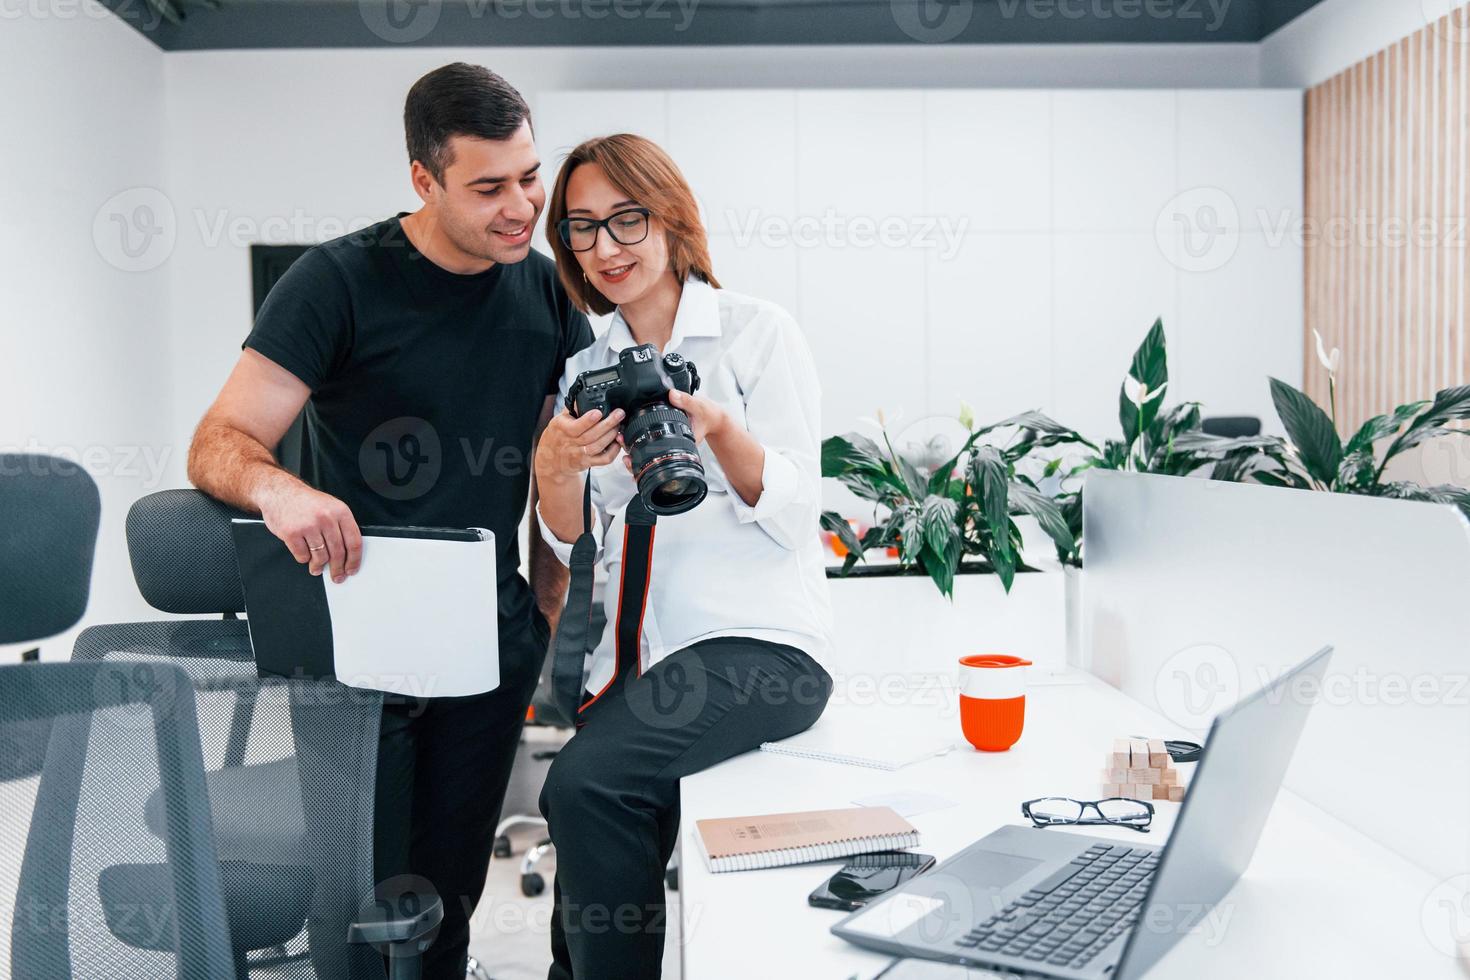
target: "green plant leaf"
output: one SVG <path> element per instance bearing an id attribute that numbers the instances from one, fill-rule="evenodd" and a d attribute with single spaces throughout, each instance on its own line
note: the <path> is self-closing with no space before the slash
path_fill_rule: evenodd
<path id="1" fill-rule="evenodd" d="M 991 537 L 992 550 L 990 555 L 999 572 L 1002 561 L 1013 560 L 1008 533 L 1010 469 L 999 450 L 992 446 L 978 446 L 971 458 L 971 484 L 979 500 L 982 519 Z"/>
<path id="2" fill-rule="evenodd" d="M 1146 384 L 1150 392 L 1160 389 L 1168 380 L 1166 344 L 1164 327 L 1161 317 L 1153 325 L 1135 352 L 1130 367 L 1130 376 Z"/>
<path id="3" fill-rule="evenodd" d="M 1119 391 L 1119 418 L 1124 438 L 1125 449 L 1132 446 L 1139 438 L 1142 430 L 1141 417 L 1138 408 L 1131 399 L 1128 389 L 1128 383 L 1126 379 Z"/>
<path id="4" fill-rule="evenodd" d="M 844 436 L 831 436 L 822 442 L 822 477 L 836 479 L 859 497 L 887 505 L 894 499 L 909 496 L 909 489 L 877 443 L 860 434 L 850 433 Z"/>
<path id="5" fill-rule="evenodd" d="M 936 550 L 926 545 L 920 557 L 920 563 L 944 597 L 953 600 L 953 585 L 961 554 L 961 549 L 957 537 L 948 542 L 944 549 Z"/>
<path id="6" fill-rule="evenodd" d="M 840 477 L 853 470 L 876 471 L 881 472 L 886 468 L 883 452 L 871 439 L 856 433 L 850 433 L 844 436 L 832 436 L 824 440 L 821 447 L 821 464 L 823 477 Z"/>
<path id="7" fill-rule="evenodd" d="M 949 498 L 935 495 L 931 495 L 924 500 L 921 509 L 921 515 L 925 544 L 937 554 L 945 554 L 951 541 L 958 539 L 960 533 L 956 520 L 959 508 L 957 502 Z"/>
<path id="8" fill-rule="evenodd" d="M 1350 455 L 1362 452 L 1371 452 L 1376 442 L 1398 432 L 1402 426 L 1430 404 L 1426 400 L 1399 406 L 1393 413 L 1373 417 L 1363 424 L 1347 443 L 1343 454 Z"/>
<path id="9" fill-rule="evenodd" d="M 1323 485 L 1330 488 L 1336 479 L 1343 452 L 1342 444 L 1330 417 L 1314 402 L 1299 390 L 1273 377 L 1270 381 L 1272 397 L 1278 414 L 1308 473 Z"/>
<path id="10" fill-rule="evenodd" d="M 1422 486 L 1418 484 L 1405 482 L 1395 482 L 1380 485 L 1375 488 L 1375 495 L 1406 500 L 1455 505 L 1470 518 L 1470 492 L 1463 488 L 1451 485 Z"/>
<path id="11" fill-rule="evenodd" d="M 1166 342 L 1162 319 L 1157 319 L 1133 355 L 1128 374 L 1130 378 L 1145 385 L 1149 393 L 1158 392 L 1168 381 Z M 1147 400 L 1140 406 L 1133 403 L 1129 389 L 1129 383 L 1126 379 L 1120 387 L 1119 400 L 1119 417 L 1125 440 L 1130 449 L 1140 436 L 1149 430 L 1161 407 L 1162 396 Z"/>
<path id="12" fill-rule="evenodd" d="M 1384 466 L 1396 455 L 1424 441 L 1457 430 L 1447 430 L 1443 427 L 1449 422 L 1470 418 L 1470 384 L 1440 390 L 1427 409 L 1410 423 L 1409 427 L 1390 446 L 1379 468 L 1380 478 Z"/>
<path id="13" fill-rule="evenodd" d="M 1022 513 L 1033 517 L 1044 532 L 1052 539 L 1060 554 L 1070 553 L 1076 549 L 1076 540 L 1058 503 L 1040 492 L 1017 481 L 1013 481 L 1009 488 L 1010 504 L 1014 513 Z"/>
<path id="14" fill-rule="evenodd" d="M 861 555 L 864 549 L 853 529 L 841 515 L 833 511 L 826 511 L 821 513 L 819 520 L 821 528 L 835 534 L 849 553 Z"/>

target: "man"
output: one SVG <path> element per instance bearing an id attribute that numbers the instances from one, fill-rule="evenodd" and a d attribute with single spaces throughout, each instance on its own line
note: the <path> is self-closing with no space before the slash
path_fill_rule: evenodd
<path id="1" fill-rule="evenodd" d="M 308 250 L 283 276 L 264 303 L 233 372 L 196 431 L 189 455 L 189 477 L 201 490 L 261 516 L 299 562 L 339 583 L 358 570 L 363 555 L 359 524 L 488 527 L 497 543 L 501 684 L 491 693 L 470 698 L 388 698 L 383 711 L 376 797 L 375 872 L 378 882 L 406 872 L 429 879 L 443 900 L 445 920 L 424 964 L 426 977 L 462 979 L 465 973 L 469 917 L 481 894 L 512 760 L 565 586 L 565 570 L 531 534 L 534 593 L 519 571 L 517 532 L 528 498 L 534 439 L 548 419 L 566 359 L 593 340 L 588 321 L 569 303 L 550 260 L 531 252 L 530 235 L 546 201 L 526 102 L 512 86 L 485 68 L 458 62 L 424 75 L 408 93 L 404 117 L 412 183 L 424 206 Z M 278 466 L 271 453 L 305 405 L 308 447 L 301 480 Z"/>

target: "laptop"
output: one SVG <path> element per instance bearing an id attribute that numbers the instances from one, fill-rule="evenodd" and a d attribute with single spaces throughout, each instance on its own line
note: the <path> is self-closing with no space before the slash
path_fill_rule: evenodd
<path id="1" fill-rule="evenodd" d="M 839 921 L 830 931 L 855 945 L 894 955 L 981 967 L 1007 973 L 1064 980 L 1133 980 L 1145 974 L 1185 933 L 1207 921 L 1250 862 L 1332 654 L 1330 646 L 1219 715 L 1214 721 L 1173 831 L 1164 847 L 1026 826 L 1004 826 L 934 868 Z"/>

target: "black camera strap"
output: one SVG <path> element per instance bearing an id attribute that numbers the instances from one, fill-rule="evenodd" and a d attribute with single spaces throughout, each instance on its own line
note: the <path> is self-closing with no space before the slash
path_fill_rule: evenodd
<path id="1" fill-rule="evenodd" d="M 613 676 L 600 691 L 588 698 L 585 686 L 585 659 L 600 638 L 591 636 L 592 606 L 596 545 L 592 530 L 590 470 L 584 482 L 583 506 L 584 528 L 573 546 L 570 562 L 570 581 L 565 609 L 559 622 L 553 653 L 552 682 L 554 702 L 563 722 L 580 726 L 578 715 L 609 689 L 622 671 L 630 669 L 640 670 L 639 656 L 643 617 L 647 599 L 656 516 L 644 506 L 641 495 L 635 491 L 625 513 L 625 535 L 615 639 L 615 663 Z"/>

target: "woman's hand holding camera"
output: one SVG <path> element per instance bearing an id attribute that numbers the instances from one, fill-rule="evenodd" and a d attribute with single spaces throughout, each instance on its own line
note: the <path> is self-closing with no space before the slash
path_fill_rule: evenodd
<path id="1" fill-rule="evenodd" d="M 538 483 L 544 484 L 564 482 L 577 477 L 590 468 L 611 463 L 622 450 L 617 436 L 624 417 L 622 409 L 616 409 L 605 418 L 599 410 L 592 410 L 580 416 L 573 416 L 568 412 L 560 413 L 549 422 L 539 440 L 535 463 Z"/>
<path id="2" fill-rule="evenodd" d="M 729 427 L 729 415 L 716 403 L 710 399 L 675 389 L 669 392 L 669 401 L 672 406 L 683 411 L 689 416 L 693 430 L 693 437 L 696 444 L 708 440 L 716 440 Z"/>
<path id="3" fill-rule="evenodd" d="M 715 445 L 721 435 L 731 428 L 729 414 L 712 400 L 676 389 L 668 391 L 668 403 L 688 415 L 693 432 L 693 439 L 696 444 L 708 441 L 710 446 L 718 452 Z M 632 459 L 625 454 L 623 461 L 628 471 L 632 473 Z M 623 445 L 622 437 L 619 432 L 616 436 L 619 445 Z"/>

